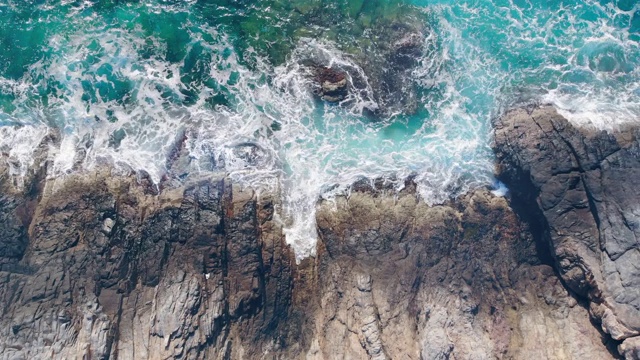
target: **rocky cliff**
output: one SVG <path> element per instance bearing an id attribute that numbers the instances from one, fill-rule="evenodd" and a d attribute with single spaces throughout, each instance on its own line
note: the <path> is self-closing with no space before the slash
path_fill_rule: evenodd
<path id="1" fill-rule="evenodd" d="M 636 128 L 626 128 L 613 133 L 575 128 L 551 107 L 514 110 L 496 122 L 496 151 L 500 175 L 542 228 L 545 242 L 550 246 L 556 268 L 567 287 L 588 301 L 590 314 L 612 338 L 621 341 L 620 352 L 628 358 L 640 358 L 640 277 L 640 189 L 638 180 L 640 176 L 640 131 Z"/>
<path id="2" fill-rule="evenodd" d="M 638 141 L 631 131 L 618 136 L 578 131 L 549 108 L 513 111 L 496 122 L 496 149 L 500 178 L 511 188 L 512 198 L 497 197 L 487 189 L 479 189 L 443 205 L 429 206 L 420 199 L 411 180 L 398 192 L 381 181 L 356 182 L 350 194 L 317 203 L 318 255 L 297 265 L 276 216 L 277 194 L 258 194 L 218 176 L 169 181 L 157 189 L 142 176 L 114 174 L 109 167 L 52 180 L 45 177 L 47 161 L 35 162 L 32 172 L 20 182 L 3 169 L 0 184 L 0 359 L 488 359 L 616 359 L 619 351 L 629 359 L 637 355 L 637 269 L 638 189 L 632 185 L 638 174 Z"/>

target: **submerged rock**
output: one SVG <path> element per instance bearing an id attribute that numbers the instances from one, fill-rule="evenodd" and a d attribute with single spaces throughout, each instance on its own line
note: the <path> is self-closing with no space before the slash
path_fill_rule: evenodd
<path id="1" fill-rule="evenodd" d="M 425 39 L 428 35 L 429 30 L 428 25 L 413 17 L 408 16 L 400 21 L 392 21 L 371 29 L 370 33 L 366 38 L 365 44 L 359 44 L 352 50 L 355 61 L 364 71 L 378 108 L 375 112 L 376 115 L 383 117 L 398 113 L 411 114 L 418 109 L 418 85 L 412 72 L 420 65 L 420 60 L 425 54 Z"/>
<path id="2" fill-rule="evenodd" d="M 391 54 L 393 62 L 399 67 L 404 67 L 408 68 L 416 65 L 416 63 L 422 55 L 424 38 L 423 34 L 415 32 L 408 32 L 393 44 L 394 52 Z"/>
<path id="3" fill-rule="evenodd" d="M 332 103 L 340 103 L 347 108 L 360 107 L 365 109 L 376 118 L 384 118 L 398 113 L 411 114 L 418 109 L 418 93 L 417 84 L 411 73 L 418 66 L 424 50 L 425 32 L 423 25 L 417 24 L 389 24 L 390 28 L 372 29 L 370 34 L 363 39 L 355 39 L 345 40 L 346 44 L 337 44 L 307 39 L 302 40 L 288 62 L 289 72 L 301 65 L 311 84 L 311 89 L 320 99 Z"/>
<path id="4" fill-rule="evenodd" d="M 425 40 L 429 35 L 430 30 L 423 13 L 403 1 L 375 0 L 368 1 L 350 0 L 346 1 L 295 1 L 291 2 L 269 1 L 259 5 L 239 3 L 240 12 L 252 15 L 242 16 L 240 22 L 241 32 L 251 45 L 251 50 L 263 54 L 276 66 L 291 66 L 298 62 L 311 68 L 310 77 L 313 83 L 313 90 L 323 100 L 334 103 L 341 102 L 353 94 L 355 99 L 368 103 L 363 107 L 376 118 L 384 118 L 400 113 L 414 114 L 418 107 L 418 88 L 412 73 L 420 64 L 420 60 L 424 55 Z M 309 39 L 321 43 L 327 43 L 339 51 L 341 57 L 348 60 L 350 66 L 344 67 L 316 54 L 308 54 L 301 59 L 297 57 L 300 47 L 305 47 Z M 340 79 L 326 83 L 317 76 L 321 69 L 330 69 L 330 76 L 333 72 L 347 74 L 345 83 Z M 265 12 L 258 16 L 255 11 Z M 352 103 L 342 103 L 347 107 Z"/>

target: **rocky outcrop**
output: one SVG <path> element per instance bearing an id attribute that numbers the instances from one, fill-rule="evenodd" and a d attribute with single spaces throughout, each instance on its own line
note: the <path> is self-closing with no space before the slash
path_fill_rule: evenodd
<path id="1" fill-rule="evenodd" d="M 285 244 L 281 226 L 274 214 L 277 204 L 269 194 L 258 195 L 223 178 L 212 177 L 167 183 L 160 191 L 142 177 L 114 174 L 108 168 L 58 179 L 33 178 L 28 197 L 3 179 L 2 217 L 13 231 L 3 232 L 2 244 L 19 244 L 3 254 L 3 266 L 0 272 L 0 359 L 250 359 L 521 358 L 545 358 L 604 359 L 612 357 L 600 332 L 588 322 L 587 310 L 567 292 L 550 266 L 540 259 L 535 238 L 505 200 L 483 189 L 442 206 L 429 206 L 420 200 L 411 181 L 399 193 L 381 184 L 357 183 L 349 195 L 318 203 L 317 217 L 319 236 L 318 255 L 296 266 L 294 254 Z"/>
<path id="2" fill-rule="evenodd" d="M 241 189 L 222 179 L 209 179 L 192 182 L 181 188 L 167 190 L 158 195 L 132 177 L 113 177 L 107 170 L 94 173 L 73 176 L 61 181 L 50 181 L 40 194 L 37 204 L 25 210 L 31 212 L 25 215 L 13 204 L 20 200 L 3 201 L 2 211 L 5 218 L 32 218 L 31 222 L 20 228 L 20 221 L 9 223 L 18 230 L 3 235 L 3 245 L 17 243 L 22 245 L 17 251 L 3 253 L 6 265 L 0 272 L 1 323 L 0 358 L 7 359 L 92 359 L 241 358 L 247 354 L 261 354 L 266 348 L 279 346 L 283 319 L 289 317 L 292 297 L 293 259 L 273 218 L 272 200 L 263 198 L 259 204 L 253 191 Z"/>
<path id="3" fill-rule="evenodd" d="M 45 137 L 32 169 L 23 177 L 11 176 L 8 170 L 0 167 L 0 359 L 399 359 L 576 359 L 639 358 L 636 264 L 638 230 L 637 189 L 630 180 L 638 176 L 640 148 L 636 129 L 614 134 L 576 129 L 549 107 L 513 110 L 497 121 L 495 143 L 499 176 L 510 188 L 511 198 L 498 197 L 486 189 L 478 189 L 448 203 L 431 207 L 421 200 L 411 179 L 400 192 L 380 181 L 362 181 L 354 184 L 349 194 L 317 202 L 316 217 L 318 235 L 317 256 L 296 264 L 292 250 L 286 244 L 278 215 L 278 194 L 255 193 L 222 176 L 191 177 L 186 154 L 179 145 L 167 161 L 168 174 L 157 187 L 142 174 L 117 174 L 109 167 L 47 179 L 47 150 L 56 137 Z M 259 149 L 241 143 L 239 147 L 250 161 Z"/>
<path id="4" fill-rule="evenodd" d="M 408 114 L 414 113 L 418 110 L 419 104 L 418 84 L 416 82 L 416 71 L 423 57 L 432 56 L 425 54 L 426 41 L 429 37 L 429 31 L 428 27 L 408 15 L 402 22 L 396 22 L 382 25 L 374 31 L 372 42 L 376 50 L 362 48 L 355 55 L 367 75 L 371 86 L 374 91 L 374 97 L 379 107 L 373 114 L 380 116 L 387 116 L 391 114 L 403 113 Z"/>
<path id="5" fill-rule="evenodd" d="M 427 76 L 420 63 L 434 54 L 428 54 L 428 43 L 434 39 L 430 28 L 417 8 L 403 2 L 374 0 L 350 0 L 341 2 L 305 1 L 276 2 L 263 11 L 276 11 L 280 14 L 288 14 L 286 21 L 277 26 L 254 23 L 240 23 L 246 39 L 260 39 L 264 51 L 273 64 L 283 66 L 276 74 L 288 74 L 277 81 L 289 85 L 292 73 L 300 74 L 306 86 L 322 100 L 331 103 L 337 103 L 355 113 L 365 113 L 371 120 L 378 120 L 402 113 L 409 114 L 418 112 L 419 84 Z M 248 11 L 259 11 L 259 6 L 238 4 L 241 13 Z M 282 32 L 291 35 L 290 41 L 282 41 Z M 262 48 L 259 44 L 252 44 L 252 51 Z M 270 16 L 255 16 L 255 19 L 266 18 Z M 270 36 L 274 37 L 273 41 L 269 41 Z M 299 91 L 297 83 L 294 89 Z"/>
<path id="6" fill-rule="evenodd" d="M 315 67 L 317 86 L 318 84 L 316 92 L 321 98 L 321 99 L 329 102 L 339 102 L 344 100 L 348 94 L 347 77 L 345 72 L 326 67 Z"/>
<path id="7" fill-rule="evenodd" d="M 347 43 L 330 50 L 328 54 L 313 48 L 305 49 L 306 53 L 295 51 L 292 57 L 304 66 L 312 79 L 312 91 L 325 101 L 332 103 L 340 103 L 345 106 L 355 105 L 362 108 L 374 118 L 382 118 L 401 113 L 410 114 L 415 112 L 418 107 L 417 84 L 412 73 L 419 65 L 420 60 L 424 56 L 426 31 L 424 24 L 408 17 L 405 22 L 394 22 L 379 24 L 361 37 L 342 40 Z M 340 53 L 341 59 L 332 58 L 338 54 L 332 52 Z"/>
<path id="8" fill-rule="evenodd" d="M 590 314 L 613 339 L 623 342 L 618 348 L 627 359 L 637 359 L 640 352 L 638 337 L 640 333 L 640 245 L 640 188 L 635 184 L 640 176 L 640 146 L 638 129 L 623 129 L 614 133 L 576 128 L 549 106 L 529 109 L 519 109 L 508 113 L 496 122 L 495 146 L 500 177 L 509 187 L 516 201 L 521 202 L 537 221 L 551 249 L 555 264 L 566 286 L 588 301 Z"/>
<path id="9" fill-rule="evenodd" d="M 535 239 L 504 198 L 498 198 L 485 190 L 476 191 L 451 204 L 431 207 L 418 199 L 413 184 L 409 183 L 399 194 L 381 185 L 358 184 L 350 196 L 324 202 L 319 206 L 317 218 L 322 245 L 318 257 L 318 294 L 321 309 L 315 321 L 317 345 L 309 351 L 313 358 L 365 358 L 386 359 L 408 358 L 417 359 L 546 358 L 603 359 L 612 357 L 604 345 L 602 335 L 590 325 L 586 311 L 564 288 L 550 266 L 540 261 Z"/>

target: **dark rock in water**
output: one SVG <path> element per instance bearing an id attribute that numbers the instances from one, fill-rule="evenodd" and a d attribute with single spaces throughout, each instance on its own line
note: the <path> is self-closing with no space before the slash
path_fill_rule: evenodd
<path id="1" fill-rule="evenodd" d="M 640 130 L 636 127 L 610 133 L 574 127 L 550 106 L 531 109 L 520 109 L 509 112 L 496 122 L 495 145 L 499 176 L 512 192 L 515 200 L 521 202 L 532 213 L 544 235 L 544 239 L 549 245 L 559 273 L 568 287 L 588 301 L 591 315 L 614 340 L 623 341 L 618 350 L 628 359 L 637 359 L 640 352 L 640 293 L 640 241 L 640 188 L 637 181 L 640 177 Z"/>
<path id="2" fill-rule="evenodd" d="M 373 35 L 361 40 L 363 44 L 352 44 L 331 51 L 341 51 L 342 58 L 337 62 L 322 51 L 307 50 L 308 53 L 298 54 L 300 63 L 307 68 L 313 83 L 312 90 L 323 100 L 334 103 L 352 100 L 341 104 L 348 106 L 359 100 L 369 112 L 380 119 L 398 113 L 410 114 L 416 111 L 418 106 L 417 95 L 417 85 L 410 73 L 418 66 L 424 50 L 424 29 L 416 24 L 394 24 L 387 28 L 372 29 Z"/>
<path id="3" fill-rule="evenodd" d="M 294 67 L 301 66 L 310 86 L 310 90 L 322 100 L 332 103 L 338 103 L 342 106 L 348 108 L 354 105 L 369 107 L 373 110 L 377 109 L 373 91 L 362 68 L 352 59 L 343 54 L 337 49 L 312 41 L 300 45 L 301 49 L 295 55 Z"/>
<path id="4" fill-rule="evenodd" d="M 408 18 L 405 23 L 394 22 L 372 30 L 372 46 L 363 49 L 354 57 L 365 73 L 379 108 L 376 112 L 379 116 L 387 116 L 391 114 L 399 113 L 412 114 L 418 109 L 417 86 L 411 72 L 419 65 L 419 60 L 424 54 L 424 40 L 428 33 L 428 28 L 421 22 Z"/>
<path id="5" fill-rule="evenodd" d="M 401 0 L 352 0 L 334 1 L 310 0 L 257 2 L 245 1 L 231 1 L 227 5 L 237 9 L 237 13 L 247 16 L 233 17 L 232 27 L 238 27 L 236 32 L 242 35 L 251 51 L 238 50 L 241 54 L 257 52 L 269 59 L 271 63 L 278 66 L 288 63 L 305 40 L 312 39 L 331 44 L 363 70 L 371 93 L 365 99 L 367 110 L 381 119 L 399 113 L 414 113 L 418 108 L 416 80 L 411 76 L 423 54 L 424 41 L 429 35 L 429 26 L 426 22 L 426 16 L 419 8 Z M 338 95 L 324 95 L 326 101 L 341 102 L 346 96 L 342 90 Z M 354 87 L 359 92 L 366 87 L 357 85 L 356 74 L 349 69 L 342 69 L 351 75 Z M 329 63 L 315 59 L 315 66 L 335 68 Z"/>
<path id="6" fill-rule="evenodd" d="M 348 108 L 355 103 L 358 110 L 366 109 L 368 113 L 379 119 L 398 114 L 412 114 L 418 109 L 418 83 L 412 73 L 421 65 L 420 61 L 425 54 L 425 45 L 430 29 L 419 17 L 413 16 L 406 8 L 400 7 L 404 10 L 392 17 L 378 16 L 374 22 L 360 28 L 342 29 L 340 25 L 331 25 L 322 20 L 314 29 L 325 29 L 316 34 L 312 32 L 308 37 L 300 37 L 295 49 L 291 54 L 287 65 L 294 69 L 301 64 L 312 83 L 312 90 L 325 101 L 338 103 Z M 337 32 L 336 26 L 342 30 Z"/>
<path id="7" fill-rule="evenodd" d="M 268 158 L 267 154 L 264 149 L 257 144 L 250 142 L 244 142 L 236 144 L 232 147 L 232 152 L 235 158 L 241 161 L 248 166 L 257 166 Z"/>
<path id="8" fill-rule="evenodd" d="M 127 134 L 125 130 L 121 128 L 112 132 L 109 137 L 109 146 L 115 148 L 113 149 L 118 149 L 125 138 Z"/>
<path id="9" fill-rule="evenodd" d="M 318 86 L 318 95 L 324 100 L 330 102 L 339 102 L 345 99 L 348 94 L 347 74 L 343 71 L 338 70 L 326 67 L 319 67 L 315 69 L 316 75 L 316 79 Z"/>

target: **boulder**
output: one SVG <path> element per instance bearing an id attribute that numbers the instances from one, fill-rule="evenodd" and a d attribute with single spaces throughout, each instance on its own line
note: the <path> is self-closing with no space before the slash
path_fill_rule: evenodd
<path id="1" fill-rule="evenodd" d="M 317 92 L 321 99 L 326 101 L 335 103 L 344 100 L 348 94 L 348 90 L 347 73 L 340 70 L 327 67 L 317 67 L 315 69 L 317 85 Z"/>

